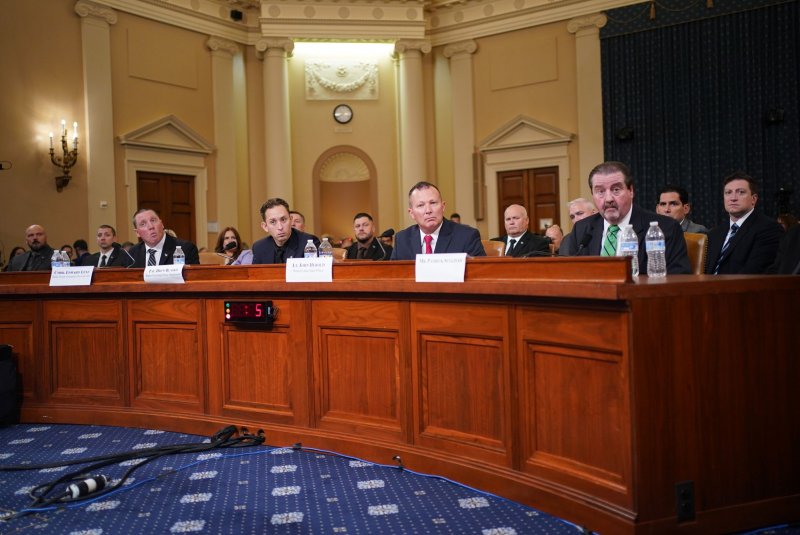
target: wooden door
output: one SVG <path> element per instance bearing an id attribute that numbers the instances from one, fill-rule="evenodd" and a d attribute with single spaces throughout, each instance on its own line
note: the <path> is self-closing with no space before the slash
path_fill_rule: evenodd
<path id="1" fill-rule="evenodd" d="M 512 204 L 518 204 L 523 206 L 527 209 L 530 221 L 529 231 L 540 234 L 544 234 L 546 227 L 559 222 L 560 216 L 558 182 L 559 182 L 558 167 L 541 168 L 507 171 L 498 173 L 498 213 L 500 225 L 504 235 L 504 224 L 503 217 L 505 209 Z"/>
<path id="2" fill-rule="evenodd" d="M 137 185 L 138 209 L 145 208 L 155 210 L 163 221 L 165 227 L 174 231 L 179 238 L 195 242 L 194 207 L 194 176 L 138 171 L 137 176 Z"/>

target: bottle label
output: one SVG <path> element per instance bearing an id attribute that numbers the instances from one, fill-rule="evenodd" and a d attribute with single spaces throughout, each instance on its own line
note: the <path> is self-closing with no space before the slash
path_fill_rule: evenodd
<path id="1" fill-rule="evenodd" d="M 173 259 L 173 263 L 176 264 L 185 264 L 185 258 L 183 257 L 176 257 L 174 258 Z"/>
<path id="2" fill-rule="evenodd" d="M 629 252 L 638 253 L 638 242 L 634 241 L 621 241 L 619 245 L 620 247 L 620 251 L 623 253 Z"/>
<path id="3" fill-rule="evenodd" d="M 315 258 L 318 256 L 313 252 L 305 252 L 304 255 L 305 258 Z"/>
<path id="4" fill-rule="evenodd" d="M 665 251 L 665 240 L 646 240 L 646 252 L 652 252 Z"/>

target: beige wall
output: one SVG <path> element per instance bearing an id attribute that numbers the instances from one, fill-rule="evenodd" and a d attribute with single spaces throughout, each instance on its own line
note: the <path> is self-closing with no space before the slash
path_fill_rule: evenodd
<path id="1" fill-rule="evenodd" d="M 56 129 L 61 118 L 80 121 L 84 115 L 80 18 L 74 11 L 74 0 L 0 0 L 4 15 L 0 20 L 0 68 L 6 74 L 2 89 L 7 104 L 0 108 L 0 160 L 12 161 L 14 168 L 0 172 L 0 189 L 6 205 L 0 212 L 0 236 L 5 252 L 24 241 L 24 229 L 34 221 L 48 228 L 51 246 L 83 238 L 94 248 L 94 229 L 88 229 L 85 145 L 73 173 L 75 180 L 61 193 L 56 192 L 53 178 L 59 170 L 49 163 L 47 133 Z M 134 237 L 129 221 L 134 207 L 128 206 L 123 149 L 116 138 L 167 115 L 175 115 L 214 146 L 214 129 L 211 57 L 206 44 L 209 35 L 163 24 L 116 10 L 117 22 L 110 26 L 116 199 L 114 204 L 120 242 Z M 368 155 L 377 170 L 377 195 L 361 208 L 372 213 L 379 229 L 406 227 L 410 222 L 403 206 L 398 176 L 397 65 L 388 55 L 380 61 L 380 99 L 348 102 L 356 114 L 348 129 L 337 129 L 331 114 L 336 101 L 311 101 L 305 99 L 303 61 L 296 56 L 288 60 L 290 95 L 294 207 L 307 214 L 309 229 L 317 233 L 350 234 L 354 206 L 336 213 L 335 204 L 315 202 L 313 169 L 322 153 L 337 145 L 353 145 Z M 565 21 L 478 39 L 478 50 L 472 57 L 474 70 L 475 144 L 521 113 L 577 135 L 575 41 Z M 237 221 L 219 221 L 220 229 L 230 224 L 238 226 L 244 239 L 250 243 L 263 236 L 257 210 L 270 193 L 266 189 L 264 162 L 264 115 L 262 63 L 252 46 L 241 46 L 243 53 L 235 80 L 241 99 L 234 108 L 237 115 L 236 165 L 224 187 L 236 187 L 240 209 Z M 437 47 L 423 58 L 427 159 L 428 179 L 440 185 L 445 201 L 454 199 L 456 183 L 453 173 L 451 112 L 447 95 L 451 90 L 448 61 Z M 217 221 L 215 157 L 213 153 L 205 159 L 208 171 L 207 220 Z M 580 177 L 570 177 L 568 192 L 562 192 L 562 200 L 578 196 Z M 578 170 L 577 137 L 569 146 L 570 167 Z M 320 228 L 316 218 L 337 221 L 333 228 Z M 496 218 L 497 207 L 488 207 L 487 218 Z M 207 232 L 207 241 L 213 245 L 215 234 Z M 460 209 L 450 202 L 447 212 Z"/>

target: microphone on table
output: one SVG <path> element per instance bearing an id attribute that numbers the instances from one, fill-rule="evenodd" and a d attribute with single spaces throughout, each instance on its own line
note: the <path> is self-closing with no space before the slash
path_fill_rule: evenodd
<path id="1" fill-rule="evenodd" d="M 593 227 L 590 227 L 587 232 L 583 237 L 578 247 L 576 255 L 579 255 L 582 250 L 587 247 L 590 242 L 591 242 L 592 238 Z"/>
<path id="2" fill-rule="evenodd" d="M 112 247 L 117 250 L 121 250 L 123 252 L 127 255 L 131 262 L 131 263 L 123 267 L 130 268 L 135 262 L 135 260 L 129 252 L 117 242 L 113 242 Z"/>

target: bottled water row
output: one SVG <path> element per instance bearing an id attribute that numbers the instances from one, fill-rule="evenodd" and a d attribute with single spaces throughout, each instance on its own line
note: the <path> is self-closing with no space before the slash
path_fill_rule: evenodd
<path id="1" fill-rule="evenodd" d="M 55 249 L 51 257 L 51 268 L 55 268 L 70 267 L 71 263 L 69 256 L 66 251 L 61 250 L 61 251 Z"/>
<path id="2" fill-rule="evenodd" d="M 666 276 L 665 241 L 664 235 L 656 221 L 651 221 L 646 236 L 645 241 L 647 256 L 647 276 L 653 278 L 663 277 Z M 632 259 L 632 268 L 633 276 L 639 275 L 638 252 L 639 246 L 638 237 L 631 225 L 623 225 L 620 236 L 619 245 L 622 256 L 630 256 Z"/>
<path id="3" fill-rule="evenodd" d="M 333 248 L 327 237 L 324 237 L 321 242 L 318 250 L 311 239 L 307 240 L 304 250 L 304 258 L 327 257 L 333 257 Z"/>

